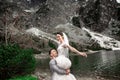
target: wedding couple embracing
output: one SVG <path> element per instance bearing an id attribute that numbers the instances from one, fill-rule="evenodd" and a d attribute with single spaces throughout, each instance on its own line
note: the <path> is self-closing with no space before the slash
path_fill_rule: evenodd
<path id="1" fill-rule="evenodd" d="M 51 80 L 76 80 L 76 79 L 73 74 L 70 73 L 70 68 L 72 64 L 69 58 L 69 50 L 73 52 L 83 56 L 86 57 L 87 57 L 87 54 L 85 53 L 83 53 L 79 51 L 73 47 L 69 45 L 69 41 L 67 35 L 65 33 L 61 32 L 60 32 L 56 34 L 56 37 L 58 41 L 57 40 L 58 46 L 57 50 L 55 49 L 51 49 L 49 52 L 50 57 L 51 59 L 49 63 L 51 72 L 52 72 L 52 75 Z"/>

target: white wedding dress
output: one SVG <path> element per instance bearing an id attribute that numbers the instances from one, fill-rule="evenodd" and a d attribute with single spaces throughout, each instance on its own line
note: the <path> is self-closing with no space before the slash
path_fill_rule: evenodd
<path id="1" fill-rule="evenodd" d="M 58 52 L 58 57 L 56 58 L 57 66 L 63 69 L 69 69 L 71 66 L 71 62 L 69 58 L 69 49 L 62 46 L 66 44 L 67 45 L 69 45 L 68 39 L 66 35 L 64 33 L 63 35 L 64 39 L 64 43 L 60 44 L 59 45 L 57 50 Z M 54 73 L 54 80 L 76 80 L 76 78 L 74 77 L 75 76 L 70 73 L 69 75 L 60 75 L 56 73 L 55 75 Z"/>

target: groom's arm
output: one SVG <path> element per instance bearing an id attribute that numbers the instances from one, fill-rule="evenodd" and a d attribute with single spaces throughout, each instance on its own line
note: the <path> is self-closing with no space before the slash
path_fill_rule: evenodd
<path id="1" fill-rule="evenodd" d="M 57 65 L 55 60 L 51 60 L 50 63 L 50 69 L 54 72 L 58 72 L 56 73 L 65 75 L 66 74 L 66 70 L 64 69 L 59 68 Z"/>

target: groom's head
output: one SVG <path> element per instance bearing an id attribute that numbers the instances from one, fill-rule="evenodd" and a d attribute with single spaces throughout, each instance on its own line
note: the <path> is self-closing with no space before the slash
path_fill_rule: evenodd
<path id="1" fill-rule="evenodd" d="M 51 49 L 49 52 L 50 58 L 54 58 L 58 56 L 58 53 L 56 49 Z"/>

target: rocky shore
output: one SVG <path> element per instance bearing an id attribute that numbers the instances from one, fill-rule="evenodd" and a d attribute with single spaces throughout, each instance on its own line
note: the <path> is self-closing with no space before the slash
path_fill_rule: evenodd
<path id="1" fill-rule="evenodd" d="M 44 59 L 48 59 L 47 63 L 48 63 L 47 69 L 46 67 L 37 67 L 39 66 L 41 65 L 37 65 L 36 69 L 35 70 L 32 74 L 32 75 L 37 77 L 38 79 L 39 80 L 50 80 L 51 76 L 51 74 L 50 70 L 48 66 L 49 66 L 49 55 L 46 53 L 42 53 L 40 54 L 36 54 L 34 55 L 37 61 L 38 60 L 43 60 L 44 62 Z M 107 78 L 96 75 L 94 73 L 92 74 L 87 74 L 89 73 L 83 74 L 75 72 L 72 72 L 75 76 L 77 80 L 118 80 L 116 79 L 115 79 L 108 77 Z"/>

